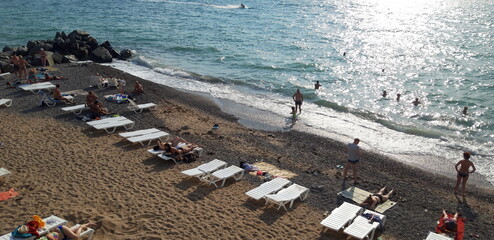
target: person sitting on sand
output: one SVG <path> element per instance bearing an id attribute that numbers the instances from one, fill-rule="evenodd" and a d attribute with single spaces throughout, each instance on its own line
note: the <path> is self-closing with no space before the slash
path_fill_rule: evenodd
<path id="1" fill-rule="evenodd" d="M 80 225 L 76 225 L 70 228 L 64 225 L 60 226 L 57 227 L 50 232 L 45 235 L 37 239 L 44 240 L 52 240 L 79 239 L 82 232 L 86 231 L 89 227 L 94 227 L 97 225 L 93 223 L 89 221 L 90 222 Z"/>
<path id="2" fill-rule="evenodd" d="M 56 80 L 62 80 L 66 78 L 63 76 L 51 76 L 47 73 L 44 73 L 44 79 L 45 81 Z"/>
<path id="3" fill-rule="evenodd" d="M 59 86 L 61 85 L 57 84 L 55 89 L 53 90 L 52 94 L 54 99 L 58 100 L 62 100 L 66 102 L 66 103 L 75 104 L 74 100 L 73 99 L 69 99 L 62 95 L 59 88 L 61 87 Z"/>
<path id="4" fill-rule="evenodd" d="M 36 70 L 34 69 L 32 69 L 29 71 L 27 83 L 30 84 L 32 84 L 34 82 L 38 82 L 38 78 L 36 74 Z"/>
<path id="5" fill-rule="evenodd" d="M 144 91 L 143 86 L 138 82 L 140 81 L 136 81 L 134 87 L 133 95 L 134 94 L 140 94 L 144 93 Z"/>
<path id="6" fill-rule="evenodd" d="M 394 190 L 390 190 L 387 194 L 384 194 L 386 187 L 384 187 L 377 193 L 375 193 L 368 196 L 360 205 L 361 206 L 365 207 L 372 210 L 376 208 L 378 204 L 383 203 L 388 200 L 391 195 L 393 194 Z"/>
<path id="7" fill-rule="evenodd" d="M 108 109 L 104 107 L 101 101 L 97 100 L 96 100 L 89 106 L 87 107 L 91 108 L 89 109 L 96 113 L 102 115 L 107 115 L 111 114 L 108 110 Z"/>
<path id="8" fill-rule="evenodd" d="M 86 97 L 86 104 L 90 109 L 91 107 L 98 98 L 94 93 L 95 92 L 89 91 L 87 96 Z"/>

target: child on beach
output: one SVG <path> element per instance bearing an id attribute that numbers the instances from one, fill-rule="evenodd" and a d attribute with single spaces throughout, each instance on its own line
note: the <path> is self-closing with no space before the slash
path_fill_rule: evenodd
<path id="1" fill-rule="evenodd" d="M 454 189 L 455 194 L 457 194 L 458 188 L 461 181 L 462 187 L 462 194 L 464 197 L 465 193 L 465 189 L 466 183 L 469 177 L 469 174 L 475 172 L 476 169 L 473 163 L 469 160 L 470 158 L 470 153 L 466 152 L 463 153 L 464 159 L 459 161 L 455 166 L 455 168 L 457 172 L 457 182 Z M 472 171 L 469 171 L 470 167 L 472 167 Z"/>
<path id="2" fill-rule="evenodd" d="M 295 107 L 291 107 L 292 111 L 291 110 L 292 118 L 292 119 L 293 124 L 296 120 L 297 116 L 297 112 Z"/>

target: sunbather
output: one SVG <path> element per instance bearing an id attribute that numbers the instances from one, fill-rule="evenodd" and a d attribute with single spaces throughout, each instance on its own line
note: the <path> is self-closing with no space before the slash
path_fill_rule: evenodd
<path id="1" fill-rule="evenodd" d="M 198 145 L 191 143 L 177 136 L 178 137 L 176 137 L 170 141 L 173 147 L 184 147 L 184 146 L 189 148 L 193 148 L 198 147 Z"/>
<path id="2" fill-rule="evenodd" d="M 443 220 L 443 224 L 440 228 L 442 232 L 455 232 L 457 231 L 457 227 L 458 213 L 454 213 L 453 217 L 448 216 L 448 215 L 444 209 L 443 211 L 443 217 L 442 215 Z"/>
<path id="3" fill-rule="evenodd" d="M 386 187 L 384 187 L 377 193 L 375 193 L 368 196 L 360 205 L 361 206 L 366 207 L 370 209 L 374 209 L 376 208 L 378 204 L 383 203 L 388 200 L 391 195 L 393 194 L 394 190 L 389 191 L 387 194 L 384 194 Z"/>
<path id="4" fill-rule="evenodd" d="M 51 76 L 47 73 L 44 73 L 44 81 L 57 80 L 61 80 L 66 78 L 63 76 Z"/>
<path id="5" fill-rule="evenodd" d="M 57 84 L 55 90 L 54 88 L 52 95 L 53 93 L 53 98 L 57 100 L 62 100 L 66 102 L 71 104 L 75 104 L 76 103 L 72 100 L 74 99 L 69 99 L 62 95 L 59 88 L 61 87 L 59 86 L 61 85 Z"/>
<path id="6" fill-rule="evenodd" d="M 93 112 L 104 115 L 108 115 L 111 114 L 108 110 L 108 109 L 104 107 L 101 101 L 97 100 L 95 100 L 92 104 L 88 106 Z"/>
<path id="7" fill-rule="evenodd" d="M 75 239 L 79 239 L 80 236 L 83 231 L 87 230 L 87 228 L 96 226 L 93 222 L 88 222 L 88 223 L 77 226 L 77 225 L 70 228 L 64 225 L 60 226 L 59 226 L 52 231 L 47 234 L 39 239 L 42 240 L 54 240 Z"/>

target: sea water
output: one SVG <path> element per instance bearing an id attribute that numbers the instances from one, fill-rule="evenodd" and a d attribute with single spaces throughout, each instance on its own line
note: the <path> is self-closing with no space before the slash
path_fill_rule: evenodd
<path id="1" fill-rule="evenodd" d="M 252 107 L 250 114 L 244 114 L 244 122 L 261 121 L 281 130 L 297 129 L 327 136 L 343 141 L 360 138 L 363 148 L 397 156 L 408 164 L 417 165 L 453 175 L 454 164 L 462 158 L 462 152 L 467 151 L 474 153 L 472 158 L 479 172 L 494 184 L 494 166 L 492 162 L 494 146 L 494 97 L 494 1 L 444 0 L 346 0 L 225 1 L 110 0 L 104 1 L 0 0 L 0 47 L 25 45 L 28 40 L 53 39 L 56 31 L 86 30 L 100 42 L 107 40 L 117 49 L 130 48 L 136 55 L 131 62 L 116 61 L 112 66 L 149 80 L 177 88 L 212 95 L 223 105 L 233 107 L 239 104 Z M 303 110 L 294 126 L 287 124 L 293 102 L 291 98 L 296 89 L 300 89 L 304 96 Z M 321 90 L 314 90 L 315 80 L 322 84 Z M 421 104 L 415 107 L 411 102 L 418 97 Z M 461 113 L 465 106 L 469 107 L 467 116 Z M 381 97 L 384 90 L 388 92 L 388 97 Z M 395 101 L 398 93 L 402 95 L 400 101 Z M 240 3 L 246 4 L 247 8 L 240 8 Z"/>

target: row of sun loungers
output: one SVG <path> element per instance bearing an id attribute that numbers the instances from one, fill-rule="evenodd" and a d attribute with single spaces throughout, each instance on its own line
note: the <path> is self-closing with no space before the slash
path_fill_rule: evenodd
<path id="1" fill-rule="evenodd" d="M 324 227 L 337 232 L 343 229 L 344 233 L 357 239 L 373 239 L 376 229 L 378 229 L 379 225 L 382 224 L 382 228 L 385 225 L 386 216 L 369 210 L 365 210 L 361 207 L 350 203 L 344 202 L 341 206 L 333 210 L 328 217 L 325 218 L 321 223 Z M 376 216 L 380 219 L 381 223 L 379 221 L 371 221 L 367 218 L 361 215 L 363 214 L 369 214 L 372 216 Z"/>
<path id="2" fill-rule="evenodd" d="M 119 127 L 123 127 L 126 129 L 132 129 L 135 123 L 132 121 L 124 117 L 114 117 L 112 118 L 106 118 L 104 119 L 91 121 L 87 122 L 87 124 L 98 130 L 104 130 L 108 133 L 113 133 Z"/>
<path id="3" fill-rule="evenodd" d="M 65 225 L 67 222 L 66 220 L 61 218 L 54 215 L 51 216 L 43 219 L 43 220 L 46 224 L 44 228 L 42 228 L 38 229 L 38 234 L 39 232 L 40 236 L 44 235 L 48 233 L 59 226 Z M 17 240 L 21 239 L 26 240 L 33 240 L 35 239 L 34 235 L 33 237 L 25 238 L 14 238 L 11 233 L 0 236 L 0 240 Z M 89 228 L 80 234 L 81 238 L 85 238 L 89 240 L 93 238 L 94 233 L 94 229 L 90 228 Z"/>
<path id="4" fill-rule="evenodd" d="M 143 147 L 145 142 L 147 142 L 147 145 L 150 145 L 153 140 L 157 140 L 158 139 L 162 140 L 161 138 L 168 136 L 169 136 L 169 134 L 163 131 L 159 130 L 155 128 L 151 128 L 151 129 L 140 130 L 136 131 L 121 133 L 119 134 L 120 136 L 125 138 L 129 141 L 133 143 L 139 142 Z"/>

